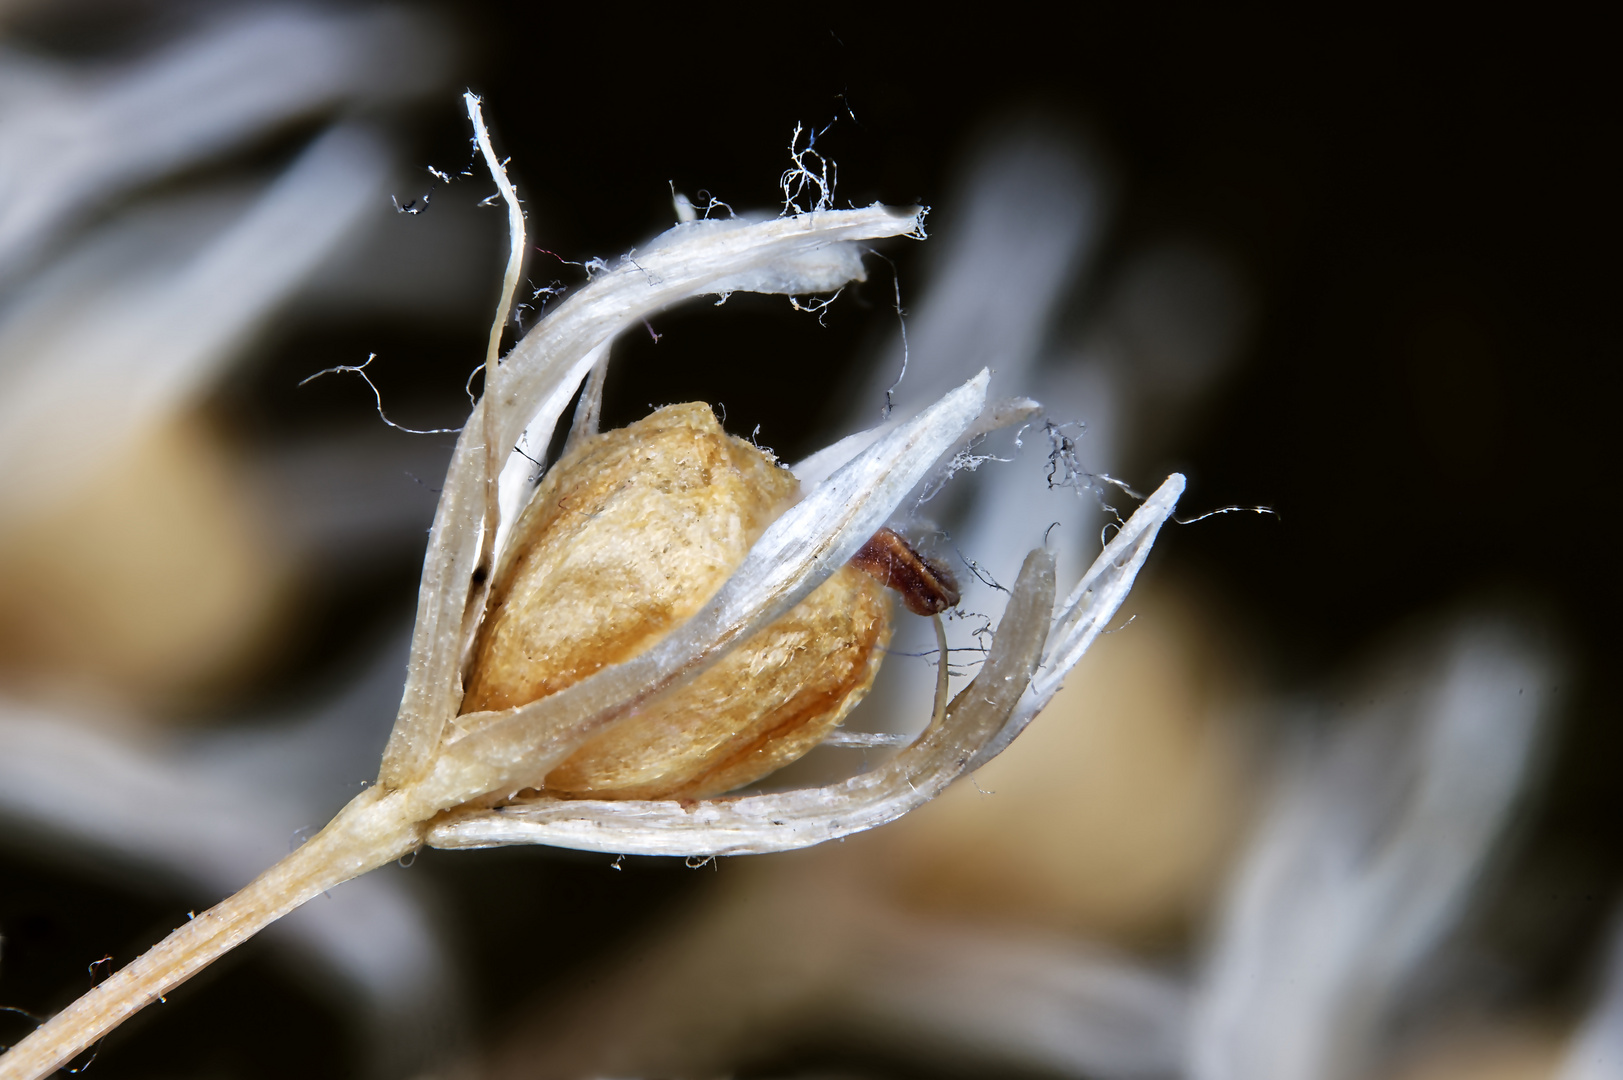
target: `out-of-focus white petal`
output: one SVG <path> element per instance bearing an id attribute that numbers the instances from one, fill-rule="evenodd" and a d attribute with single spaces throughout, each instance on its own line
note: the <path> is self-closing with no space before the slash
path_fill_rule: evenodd
<path id="1" fill-rule="evenodd" d="M 8 466 L 0 482 L 0 516 L 20 512 L 72 491 L 75 481 L 138 433 L 207 389 L 233 351 L 382 198 L 390 153 L 371 129 L 345 124 L 321 136 L 258 200 L 170 273 L 157 274 L 125 248 L 141 240 L 140 229 L 109 236 L 98 257 L 110 260 L 123 271 L 86 297 L 72 273 L 43 281 L 41 295 L 12 312 L 0 326 L 0 455 Z"/>
<path id="2" fill-rule="evenodd" d="M 1573 1042 L 1556 1080 L 1620 1080 L 1623 1076 L 1623 917 L 1619 917 L 1613 929 L 1599 998 L 1592 1007 Z"/>
<path id="3" fill-rule="evenodd" d="M 897 408 L 905 415 L 985 365 L 993 368 L 998 393 L 1042 393 L 1033 369 L 1056 310 L 1102 236 L 1109 196 L 1104 171 L 1097 160 L 1065 133 L 1016 121 L 982 149 L 950 204 L 954 217 L 939 249 L 932 253 L 928 292 L 916 302 L 904 295 L 909 373 L 894 390 Z M 886 348 L 859 400 L 858 416 L 866 423 L 899 373 L 903 344 L 899 335 Z"/>
<path id="4" fill-rule="evenodd" d="M 898 299 L 906 313 L 903 327 L 870 362 L 865 380 L 847 415 L 852 424 L 870 425 L 893 387 L 896 416 L 903 416 L 984 365 L 993 368 L 993 393 L 1031 394 L 1055 421 L 1089 421 L 1085 461 L 1102 469 L 1093 424 L 1111 418 L 1114 402 L 1071 390 L 1076 375 L 1069 368 L 1041 362 L 1076 279 L 1086 274 L 1108 221 L 1109 183 L 1101 158 L 1069 133 L 1028 119 L 1012 119 L 974 153 L 952 199 L 943 204 L 939 245 L 927 253 L 925 291 L 916 297 L 902 281 Z M 919 506 L 926 529 L 939 524 L 951 534 L 941 549 L 958 573 L 963 610 L 997 621 L 1007 596 L 979 578 L 1008 581 L 1030 549 L 1040 543 L 1056 553 L 1059 587 L 1065 591 L 1087 564 L 1098 528 L 1096 503 L 1072 490 L 1051 490 L 1044 478 L 1045 438 L 1039 429 L 1022 434 L 1024 449 L 1015 454 L 1005 438 L 990 451 L 1004 459 L 955 480 L 951 500 Z M 875 724 L 907 723 L 906 703 L 928 695 L 935 676 L 927 664 L 890 662 L 861 709 Z M 899 654 L 924 654 L 935 648 L 928 626 L 903 619 L 890 646 Z M 963 624 L 948 624 L 956 646 L 966 645 Z M 795 467 L 796 475 L 821 461 L 809 459 Z M 907 371 L 897 384 L 905 354 Z"/>
<path id="5" fill-rule="evenodd" d="M 1353 1080 L 1370 1067 L 1397 995 L 1456 918 L 1521 786 L 1555 679 L 1555 662 L 1515 627 L 1474 621 L 1457 628 L 1438 649 L 1404 657 L 1411 669 L 1379 681 L 1363 716 L 1352 717 L 1324 750 L 1290 768 L 1232 887 L 1199 997 L 1188 1071 L 1193 1080 Z"/>
<path id="6" fill-rule="evenodd" d="M 1185 1051 L 1188 991 L 1180 982 L 1066 937 L 1009 932 L 991 933 L 959 926 L 922 924 L 915 918 L 885 926 L 884 933 L 865 937 L 852 970 L 844 972 L 831 1026 L 914 1047 L 921 1057 L 956 1063 L 969 1058 L 1056 1075 L 1128 1080 L 1175 1076 Z"/>
<path id="7" fill-rule="evenodd" d="M 1041 931 L 970 926 L 892 908 L 861 888 L 869 874 L 845 874 L 836 852 L 813 856 L 730 870 L 704 905 L 694 905 L 622 959 L 531 1005 L 520 1031 L 492 1056 L 492 1075 L 597 1076 L 715 1076 L 734 1073 L 739 1062 L 772 1057 L 793 1046 L 872 1046 L 921 1075 L 1033 1075 L 1124 1080 L 1168 1080 L 1180 1062 L 1188 994 L 1173 979 L 1104 950 Z"/>
<path id="8" fill-rule="evenodd" d="M 82 71 L 24 57 L 0 56 L 0 66 L 21 67 L 21 73 L 0 83 L 0 280 L 23 265 L 77 213 L 119 191 L 163 176 L 265 133 L 267 129 L 347 101 L 378 101 L 428 89 L 443 75 L 446 49 L 423 17 L 385 8 L 336 15 L 298 7 L 243 8 L 216 18 L 190 36 L 132 65 Z"/>

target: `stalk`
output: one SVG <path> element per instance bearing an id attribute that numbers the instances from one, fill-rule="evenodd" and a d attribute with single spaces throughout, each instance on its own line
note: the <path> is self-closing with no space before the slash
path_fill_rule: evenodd
<path id="1" fill-rule="evenodd" d="M 30 1080 L 49 1075 L 134 1014 L 273 922 L 322 892 L 420 847 L 424 826 L 408 815 L 408 801 L 402 794 L 372 787 L 348 804 L 320 833 L 235 894 L 190 921 L 35 1030 L 0 1057 L 0 1080 Z"/>

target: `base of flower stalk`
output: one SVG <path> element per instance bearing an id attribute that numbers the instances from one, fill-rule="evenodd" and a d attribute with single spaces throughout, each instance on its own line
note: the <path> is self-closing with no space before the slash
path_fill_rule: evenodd
<path id="1" fill-rule="evenodd" d="M 373 787 L 353 800 L 315 837 L 230 897 L 190 921 L 35 1030 L 0 1057 L 0 1080 L 30 1080 L 50 1074 L 132 1016 L 262 929 L 323 892 L 420 847 L 425 826 L 411 818 L 409 800 L 404 794 Z"/>

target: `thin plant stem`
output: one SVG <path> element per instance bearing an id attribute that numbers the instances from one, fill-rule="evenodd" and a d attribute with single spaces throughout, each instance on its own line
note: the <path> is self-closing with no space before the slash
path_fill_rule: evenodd
<path id="1" fill-rule="evenodd" d="M 143 1008 L 156 1001 L 221 956 L 315 896 L 419 847 L 425 826 L 412 820 L 407 798 L 374 787 L 356 798 L 316 836 L 236 893 L 184 925 L 35 1030 L 0 1057 L 0 1080 L 34 1080 L 59 1068 Z"/>

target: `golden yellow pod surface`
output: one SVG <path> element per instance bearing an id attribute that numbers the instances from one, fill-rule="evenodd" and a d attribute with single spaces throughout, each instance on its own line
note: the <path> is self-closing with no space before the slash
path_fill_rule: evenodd
<path id="1" fill-rule="evenodd" d="M 565 456 L 546 476 L 513 530 L 512 557 L 499 573 L 478 639 L 462 712 L 508 709 L 557 692 L 601 669 L 641 653 L 700 609 L 742 561 L 755 539 L 794 499 L 799 485 L 791 474 L 750 443 L 725 435 L 707 404 L 668 405 L 630 426 L 593 437 Z M 701 797 L 750 783 L 802 755 L 840 723 L 871 686 L 889 637 L 889 608 L 879 583 L 847 565 L 786 615 L 738 646 L 710 669 L 582 746 L 545 778 L 548 794 L 603 798 Z"/>

